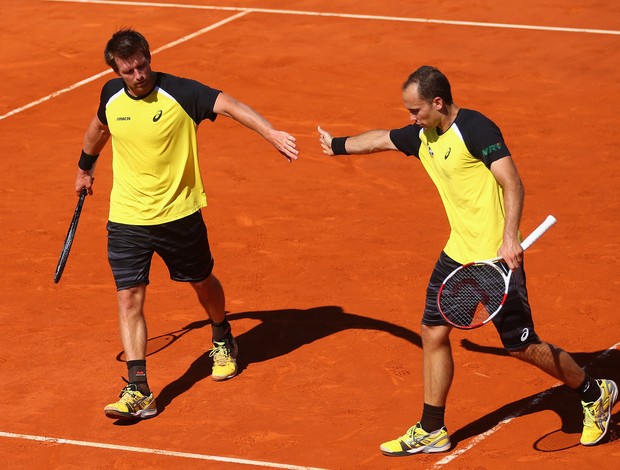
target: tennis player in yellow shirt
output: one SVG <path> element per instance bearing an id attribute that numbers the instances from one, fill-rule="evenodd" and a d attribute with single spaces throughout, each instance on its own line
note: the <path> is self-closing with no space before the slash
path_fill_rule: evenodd
<path id="1" fill-rule="evenodd" d="M 237 372 L 237 345 L 225 314 L 225 297 L 221 284 L 213 273 L 213 260 L 201 211 L 207 202 L 198 162 L 197 129 L 202 120 L 214 121 L 219 114 L 233 119 L 265 138 L 289 161 L 297 160 L 299 154 L 294 136 L 276 129 L 256 111 L 226 93 L 195 81 L 152 70 L 149 45 L 143 35 L 133 29 L 123 29 L 113 34 L 105 49 L 105 60 L 118 76 L 105 84 L 101 92 L 99 107 L 85 134 L 75 187 L 78 194 L 85 188 L 92 195 L 94 165 L 100 152 L 111 136 L 113 160 L 113 176 L 108 225 L 108 258 L 116 284 L 120 322 L 120 334 L 127 362 L 128 382 L 121 392 L 119 400 L 104 407 L 105 416 L 117 419 L 137 419 L 151 417 L 157 413 L 156 402 L 147 380 L 146 361 L 147 327 L 143 308 L 149 277 L 150 263 L 155 252 L 163 259 L 173 280 L 191 284 L 212 323 L 213 359 L 212 379 L 218 381 L 232 378 Z"/>

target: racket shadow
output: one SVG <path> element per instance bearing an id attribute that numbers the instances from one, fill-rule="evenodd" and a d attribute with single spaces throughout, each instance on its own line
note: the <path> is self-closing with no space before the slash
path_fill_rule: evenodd
<path id="1" fill-rule="evenodd" d="M 154 355 L 169 347 L 186 334 L 194 330 L 200 329 L 211 323 L 209 319 L 200 321 L 193 322 L 178 330 L 151 338 L 148 339 L 147 344 L 147 357 Z M 116 355 L 116 360 L 120 362 L 126 362 L 125 353 L 122 351 Z"/>
<path id="2" fill-rule="evenodd" d="M 257 319 L 260 323 L 236 338 L 241 354 L 238 360 L 239 374 L 250 364 L 264 362 L 287 354 L 305 345 L 342 331 L 350 329 L 383 331 L 421 348 L 421 339 L 418 333 L 403 327 L 384 321 L 345 312 L 339 306 L 323 306 L 309 309 L 289 309 L 262 311 L 251 311 L 232 314 L 228 314 L 227 318 L 234 326 L 235 321 L 243 319 Z M 181 376 L 165 386 L 157 396 L 157 404 L 160 415 L 174 399 L 187 391 L 198 382 L 210 376 L 213 361 L 209 356 L 209 352 L 205 352 L 195 360 Z"/>
<path id="3" fill-rule="evenodd" d="M 451 439 L 454 445 L 458 447 L 459 442 L 478 436 L 490 430 L 509 417 L 518 417 L 546 411 L 552 411 L 557 414 L 561 421 L 561 429 L 537 438 L 532 444 L 534 449 L 541 452 L 554 452 L 578 445 L 582 429 L 583 414 L 579 396 L 567 386 L 561 385 L 507 404 L 451 433 Z M 581 365 L 592 377 L 611 379 L 620 384 L 620 351 L 614 349 L 602 351 L 570 353 L 577 363 Z M 503 348 L 482 346 L 465 339 L 460 342 L 462 347 L 470 351 L 501 356 L 509 356 Z M 620 410 L 612 414 L 608 434 L 604 442 L 616 441 L 620 436 Z"/>

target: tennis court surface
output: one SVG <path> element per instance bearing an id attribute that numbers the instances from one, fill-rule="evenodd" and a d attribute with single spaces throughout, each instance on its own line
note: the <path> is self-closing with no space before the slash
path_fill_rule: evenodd
<path id="1" fill-rule="evenodd" d="M 618 104 L 620 100 L 620 5 L 596 0 L 444 1 L 437 4 L 399 0 L 370 1 L 186 0 L 156 2 L 3 0 L 0 6 L 0 118 L 1 318 L 0 459 L 2 468 L 70 469 L 85 468 L 273 468 L 388 469 L 595 468 L 620 459 L 619 407 L 612 416 L 609 442 L 589 449 L 579 445 L 582 415 L 578 397 L 539 371 L 504 355 L 493 327 L 452 334 L 456 373 L 445 420 L 455 446 L 447 453 L 397 458 L 381 456 L 379 443 L 397 437 L 418 420 L 422 407 L 421 344 L 418 332 L 426 282 L 449 231 L 440 200 L 419 162 L 396 153 L 329 159 L 320 152 L 317 124 L 339 136 L 406 125 L 409 117 L 401 102 L 400 85 L 410 72 L 424 64 L 437 66 L 450 78 L 457 105 L 482 111 L 501 127 L 524 181 L 527 195 L 521 230 L 527 234 L 551 213 L 559 222 L 527 252 L 528 286 L 539 335 L 569 351 L 594 376 L 620 380 L 616 272 L 619 260 L 620 165 L 617 155 Z M 154 261 L 145 309 L 149 327 L 149 382 L 158 398 L 158 417 L 124 426 L 104 417 L 102 408 L 117 397 L 126 373 L 118 331 L 115 292 L 107 258 L 105 227 L 111 183 L 111 146 L 107 145 L 98 162 L 95 195 L 86 199 L 75 241 L 61 283 L 51 281 L 76 201 L 73 188 L 83 134 L 97 107 L 101 85 L 112 76 L 103 60 L 103 47 L 114 30 L 127 26 L 140 30 L 151 43 L 154 70 L 192 78 L 225 91 L 254 107 L 277 127 L 296 135 L 302 155 L 291 165 L 259 137 L 226 117 L 200 126 L 199 147 L 209 205 L 204 211 L 218 275 L 227 295 L 227 311 L 240 347 L 240 375 L 222 384 L 210 380 L 210 329 L 191 287 L 171 282 L 160 259 Z"/>

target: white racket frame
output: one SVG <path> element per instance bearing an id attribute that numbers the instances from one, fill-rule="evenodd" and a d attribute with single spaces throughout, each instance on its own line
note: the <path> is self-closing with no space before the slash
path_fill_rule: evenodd
<path id="1" fill-rule="evenodd" d="M 509 284 L 512 273 L 509 269 L 507 275 L 497 262 L 503 259 L 499 257 L 496 258 L 468 263 L 455 269 L 446 277 L 441 286 L 437 298 L 438 308 L 441 314 L 448 323 L 453 326 L 460 329 L 472 329 L 480 327 L 492 320 L 501 310 L 507 297 Z M 466 326 L 457 324 L 450 320 L 444 313 L 442 309 L 440 300 L 443 289 L 446 284 L 455 274 L 464 269 L 473 265 L 479 265 L 484 264 L 491 266 L 498 271 L 504 280 L 504 296 L 499 306 L 494 312 L 490 313 L 489 317 L 481 323 Z M 549 214 L 546 219 L 520 244 L 525 252 L 530 247 L 550 228 L 557 222 L 556 218 Z"/>

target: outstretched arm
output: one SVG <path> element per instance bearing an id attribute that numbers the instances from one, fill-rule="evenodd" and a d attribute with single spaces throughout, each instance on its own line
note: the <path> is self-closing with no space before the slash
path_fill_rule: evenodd
<path id="1" fill-rule="evenodd" d="M 82 148 L 83 152 L 91 156 L 98 156 L 101 151 L 107 142 L 110 136 L 109 128 L 105 125 L 95 116 L 92 120 L 85 134 Z M 78 196 L 83 188 L 87 189 L 89 195 L 93 195 L 92 186 L 94 179 L 94 161 L 91 168 L 85 169 L 78 167 L 78 172 L 75 185 L 76 192 Z"/>
<path id="2" fill-rule="evenodd" d="M 247 105 L 237 100 L 230 95 L 222 92 L 217 97 L 214 107 L 214 112 L 231 118 L 242 124 L 248 128 L 256 132 L 269 142 L 283 155 L 290 161 L 298 159 L 299 150 L 296 147 L 296 141 L 295 137 L 286 132 L 277 130 L 262 116 L 257 112 Z"/>
<path id="3" fill-rule="evenodd" d="M 498 249 L 498 255 L 506 261 L 510 269 L 516 269 L 521 265 L 523 258 L 523 250 L 518 240 L 518 233 L 523 206 L 524 194 L 524 190 L 520 176 L 513 161 L 512 157 L 508 156 L 491 163 L 491 171 L 503 190 L 504 196 L 504 204 L 506 212 L 502 246 Z"/>
<path id="4" fill-rule="evenodd" d="M 356 136 L 343 138 L 335 138 L 328 132 L 318 126 L 318 131 L 320 135 L 319 140 L 324 154 L 331 156 L 341 154 L 365 154 L 389 150 L 398 150 L 390 138 L 390 131 L 386 130 L 373 130 L 365 132 Z M 335 143 L 333 139 L 337 139 Z"/>

